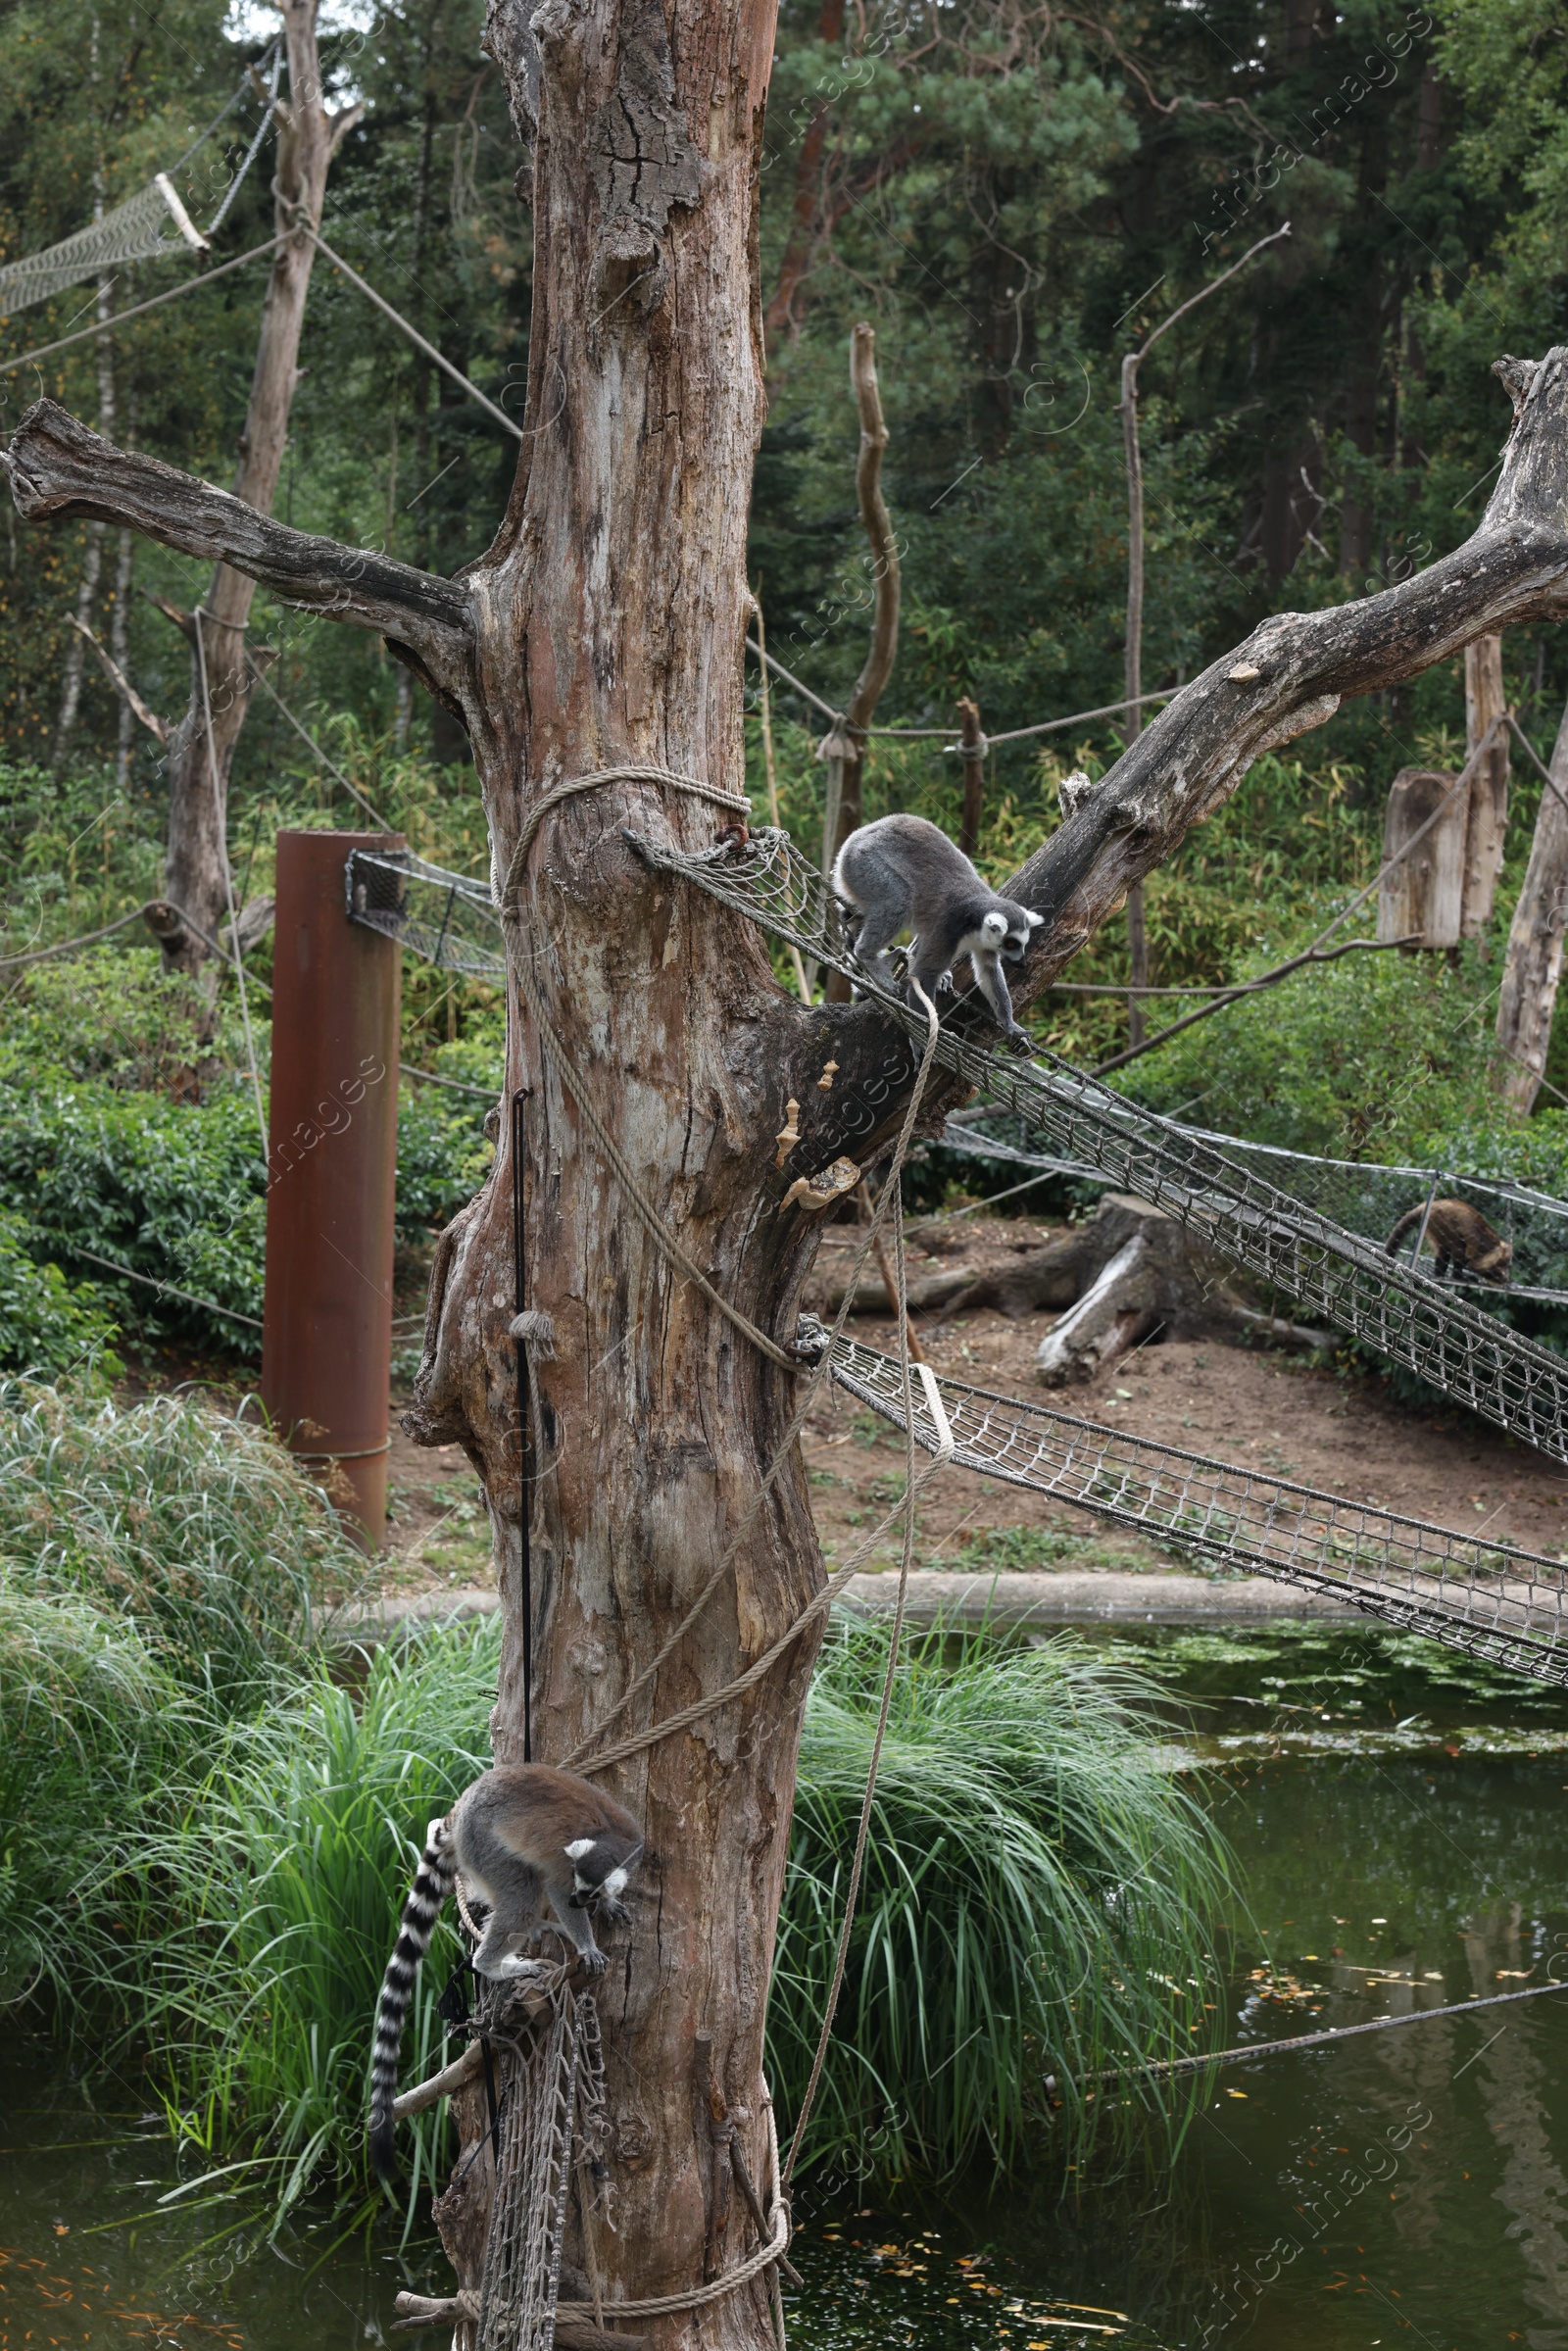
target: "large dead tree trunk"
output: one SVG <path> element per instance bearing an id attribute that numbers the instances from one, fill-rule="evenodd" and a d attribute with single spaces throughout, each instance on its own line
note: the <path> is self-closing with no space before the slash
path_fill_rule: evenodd
<path id="1" fill-rule="evenodd" d="M 318 0 L 281 0 L 290 96 L 273 104 L 278 125 L 274 181 L 274 224 L 279 238 L 265 298 L 254 375 L 234 494 L 263 514 L 271 512 L 299 372 L 297 365 L 315 248 L 308 230 L 319 227 L 330 159 L 361 111 L 357 105 L 332 116 L 323 104 L 316 26 Z M 244 573 L 220 562 L 200 611 L 178 617 L 191 648 L 191 691 L 186 712 L 166 734 L 170 797 L 165 892 L 211 939 L 220 936 L 225 915 L 226 811 L 229 773 L 250 699 L 244 645 L 256 583 Z M 180 925 L 162 940 L 166 966 L 195 972 L 210 952 L 195 932 Z M 202 691 L 204 654 L 213 737 L 209 746 Z"/>
<path id="2" fill-rule="evenodd" d="M 1566 709 L 1550 759 L 1550 774 L 1556 789 L 1544 787 L 1528 866 L 1510 927 L 1495 1030 L 1496 1054 L 1495 1085 L 1505 1102 L 1523 1117 L 1531 1112 L 1544 1076 L 1563 960 L 1564 932 L 1568 924 L 1568 727 Z"/>
<path id="3" fill-rule="evenodd" d="M 525 135 L 538 109 L 529 436 L 507 516 L 491 549 L 454 581 L 284 528 L 233 497 L 104 442 L 48 401 L 26 413 L 3 461 L 24 515 L 97 516 L 243 571 L 288 602 L 381 633 L 468 729 L 501 874 L 528 812 L 554 784 L 636 759 L 731 786 L 741 777 L 745 498 L 762 406 L 754 227 L 759 143 L 774 24 L 768 0 L 689 0 L 674 54 L 651 0 L 549 1 L 532 15 L 543 56 L 530 56 L 525 0 L 494 0 L 488 36 Z M 851 1151 L 862 1165 L 896 1119 L 915 1067 L 909 1040 L 868 1004 L 807 1008 L 775 987 L 760 938 L 738 917 L 642 867 L 622 837 L 627 823 L 700 846 L 722 820 L 675 792 L 620 782 L 559 805 L 532 846 L 521 899 L 533 966 L 554 1029 L 643 1189 L 721 1294 L 777 1339 L 788 1338 L 818 1228 L 780 1200 L 790 1181 Z M 508 1085 L 523 1097 L 528 1302 L 555 1322 L 556 1360 L 535 1365 L 540 1475 L 530 1483 L 536 1752 L 559 1759 L 602 1722 L 715 1566 L 754 1499 L 794 1402 L 794 1385 L 681 1279 L 631 1215 L 517 991 L 509 1004 Z M 706 2030 L 725 2098 L 758 2114 L 762 2027 L 811 1640 L 741 1698 L 615 1770 L 610 1785 L 648 1824 L 647 1889 L 603 1989 L 618 2231 L 610 2243 L 606 2299 L 683 2290 L 703 2276 L 710 2142 L 694 2095 L 694 2034 Z M 1021 986 L 1026 1002 L 1264 751 L 1322 721 L 1344 694 L 1389 687 L 1490 628 L 1568 612 L 1568 353 L 1508 367 L 1521 407 L 1496 491 L 1477 538 L 1426 573 L 1363 604 L 1272 619 L 1173 702 L 1016 879 L 1015 892 L 1049 917 Z M 509 1119 L 495 1174 L 445 1235 L 433 1279 L 414 1432 L 465 1446 L 486 1483 L 507 1630 L 494 1744 L 509 1759 L 521 1745 L 520 1458 L 514 1343 Z M 798 1453 L 751 1521 L 726 1581 L 625 1720 L 636 1729 L 721 1686 L 789 1626 L 822 1575 Z M 762 2291 L 749 2287 L 651 2335 L 760 2351 L 769 2332 Z M 473 2285 L 485 2165 L 443 2213 L 461 2286 Z M 802 1142 L 780 1170 L 774 1145 L 793 1097 Z M 746 2224 L 737 2198 L 718 2253 L 733 2260 Z"/>

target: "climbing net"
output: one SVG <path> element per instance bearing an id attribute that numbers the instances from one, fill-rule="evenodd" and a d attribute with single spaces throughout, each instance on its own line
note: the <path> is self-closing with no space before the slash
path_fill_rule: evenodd
<path id="1" fill-rule="evenodd" d="M 1568 1363 L 1421 1270 L 1271 1183 L 1226 1148 L 1137 1105 L 1053 1055 L 1027 1064 L 980 1040 L 979 1026 L 962 1008 L 943 1025 L 937 1052 L 941 1060 L 1048 1152 L 1163 1208 L 1228 1258 L 1259 1276 L 1270 1288 L 1414 1371 L 1447 1396 L 1560 1460 L 1568 1460 Z M 745 844 L 732 840 L 695 856 L 633 834 L 633 844 L 652 867 L 678 875 L 816 958 L 848 974 L 906 1030 L 914 1033 L 918 1015 L 855 964 L 839 909 L 824 880 L 780 829 L 756 827 Z"/>
<path id="2" fill-rule="evenodd" d="M 603 2059 L 596 2004 L 591 1994 L 573 1990 L 566 1970 L 553 1971 L 543 2010 L 531 2024 L 510 2032 L 504 2020 L 476 2019 L 508 2057 L 497 2116 L 497 2168 L 478 2316 L 476 2351 L 553 2351 L 568 2190 L 574 2169 L 585 2204 L 592 2202 L 594 2176 L 603 2172 L 607 2127 Z M 510 2016 L 512 1985 L 486 1986 L 486 2007 Z"/>
<path id="3" fill-rule="evenodd" d="M 488 880 L 478 881 L 429 863 L 411 852 L 355 852 L 347 859 L 346 890 L 349 917 L 393 938 L 424 959 L 454 970 L 501 982 L 505 976 L 505 957 L 498 944 L 499 922 Z"/>
<path id="4" fill-rule="evenodd" d="M 1508 1296 L 1568 1307 L 1568 1204 L 1527 1186 L 1448 1169 L 1337 1160 L 1187 1126 L 1183 1131 L 1222 1151 L 1228 1159 L 1254 1172 L 1294 1200 L 1313 1206 L 1344 1228 L 1377 1244 L 1384 1241 L 1401 1214 L 1434 1197 L 1462 1199 L 1476 1207 L 1514 1248 Z M 1026 1133 L 1001 1109 L 992 1114 L 948 1121 L 941 1139 L 944 1148 L 1070 1176 L 1095 1177 L 1092 1169 L 1018 1148 Z M 1457 1284 L 1482 1298 L 1498 1296 L 1495 1286 L 1478 1282 Z M 1414 1233 L 1401 1244 L 1401 1254 L 1414 1255 Z"/>
<path id="5" fill-rule="evenodd" d="M 1357 1504 L 1285 1480 L 1159 1445 L 1034 1403 L 943 1379 L 938 1383 L 958 1465 L 1055 1497 L 1219 1567 L 1254 1573 L 1338 1597 L 1356 1609 L 1540 1680 L 1568 1687 L 1568 1569 L 1557 1559 L 1472 1539 L 1367 1504 Z M 840 1337 L 829 1347 L 829 1372 L 839 1386 L 902 1430 L 906 1428 L 901 1365 L 880 1351 Z M 946 1439 L 923 1390 L 916 1388 L 912 1432 L 921 1448 L 935 1454 Z M 803 1345 L 826 1345 L 826 1334 L 807 1319 L 802 1326 Z"/>

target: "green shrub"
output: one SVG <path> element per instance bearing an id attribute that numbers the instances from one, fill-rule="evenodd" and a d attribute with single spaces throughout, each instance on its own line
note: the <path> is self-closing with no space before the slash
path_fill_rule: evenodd
<path id="1" fill-rule="evenodd" d="M 1174 1780 L 1135 1711 L 1149 1685 L 1061 1639 L 1035 1652 L 974 1645 L 944 1663 L 940 1634 L 916 1647 L 899 1678 L 846 1987 L 809 2143 L 809 2158 L 888 2173 L 950 2172 L 978 2152 L 1013 2163 L 1046 2121 L 1043 2075 L 1055 2072 L 1068 2095 L 1053 2143 L 1064 2161 L 1088 2142 L 1097 2113 L 1125 2128 L 1162 2110 L 1085 2098 L 1097 2068 L 1128 2054 L 1190 2054 L 1210 1966 L 1203 1919 L 1231 1889 L 1224 1855 L 1200 1807 Z M 87 1906 L 124 1922 L 124 1940 L 94 1945 L 93 1989 L 111 1995 L 127 2036 L 143 2040 L 180 2132 L 219 2164 L 248 2146 L 275 2196 L 293 2196 L 309 2177 L 361 2186 L 367 2071 L 375 1995 L 425 1824 L 487 1762 L 487 1720 L 500 1661 L 494 1625 L 377 1651 L 356 1699 L 319 1670 L 232 1731 L 174 1817 L 140 1839 L 119 1871 L 107 1871 Z M 801 2098 L 832 1962 L 888 1640 L 885 1627 L 836 1629 L 808 1698 L 770 2018 L 770 2068 L 784 2114 Z M 456 1945 L 443 1938 L 426 1967 L 404 2053 L 408 2080 L 439 2059 L 436 1998 Z M 427 2177 L 434 2135 L 417 2141 Z"/>
<path id="2" fill-rule="evenodd" d="M 322 1601 L 362 1580 L 366 1562 L 293 1462 L 259 1426 L 226 1419 L 186 1396 L 123 1406 L 74 1389 L 12 1384 L 0 1390 L 0 2000 L 46 1973 L 69 2011 L 82 2004 L 112 1917 L 83 1888 L 179 1803 L 226 1738 L 230 1709 L 250 1710 L 301 1666 Z"/>
<path id="3" fill-rule="evenodd" d="M 20 1592 L 74 1597 L 133 1628 L 173 1681 L 220 1701 L 242 1697 L 280 1664 L 301 1656 L 325 1599 L 359 1587 L 368 1571 L 363 1555 L 282 1447 L 254 1421 L 231 1419 L 187 1396 L 151 1398 L 128 1406 L 71 1389 L 14 1383 L 0 1392 L 0 1551 Z"/>
<path id="4" fill-rule="evenodd" d="M 0 1207 L 0 1372 L 37 1374 L 69 1371 L 88 1360 L 114 1376 L 123 1369 L 111 1347 L 119 1326 L 108 1316 L 90 1286 L 69 1284 L 58 1265 L 38 1262 L 31 1252 L 27 1222 L 11 1210 Z"/>

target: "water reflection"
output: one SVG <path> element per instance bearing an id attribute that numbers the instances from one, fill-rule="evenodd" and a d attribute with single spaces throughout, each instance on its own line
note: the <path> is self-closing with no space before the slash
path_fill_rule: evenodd
<path id="1" fill-rule="evenodd" d="M 1166 2177 L 1060 2181 L 1044 2119 L 1037 2180 L 999 2194 L 981 2178 L 941 2201 L 817 2190 L 803 2197 L 797 2256 L 808 2289 L 788 2305 L 799 2351 L 1086 2351 L 1112 2341 L 1132 2351 L 1355 2351 L 1380 2343 L 1446 2351 L 1568 2351 L 1568 1994 L 1562 1994 L 1351 2039 L 1329 2050 L 1242 2061 L 1220 2074 Z M 1514 1753 L 1478 1753 L 1476 1694 L 1462 1690 L 1415 1753 L 1318 1756 L 1258 1751 L 1206 1783 L 1250 1876 L 1250 1904 L 1227 1921 L 1219 1947 L 1232 2041 L 1261 2040 L 1518 1989 L 1568 1972 L 1568 1835 L 1556 1719 L 1536 1706 L 1489 1719 Z M 159 2205 L 178 2178 L 159 2117 L 143 2112 L 136 2077 L 81 2079 L 42 2040 L 0 2046 L 0 2351 L 144 2342 L 178 2351 L 281 2351 L 387 2343 L 397 2288 L 439 2291 L 444 2272 L 437 2249 L 302 2227 L 276 2247 L 220 2204 Z M 1277 1674 L 1292 1707 L 1343 1707 L 1326 1661 L 1306 1645 Z M 1369 1713 L 1413 1712 L 1421 1695 L 1363 1675 L 1347 1686 Z M 1260 1676 L 1232 1650 L 1210 1676 Z"/>

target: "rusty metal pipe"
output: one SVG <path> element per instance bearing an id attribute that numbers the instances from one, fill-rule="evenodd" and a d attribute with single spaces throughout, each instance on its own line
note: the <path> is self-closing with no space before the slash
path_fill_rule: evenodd
<path id="1" fill-rule="evenodd" d="M 373 1549 L 383 1541 L 386 1505 L 398 1092 L 401 955 L 396 942 L 347 918 L 344 870 L 351 851 L 402 849 L 403 835 L 286 830 L 277 835 L 275 927 L 262 1395 L 273 1425 L 295 1454 L 320 1473 L 333 1498 Z"/>

